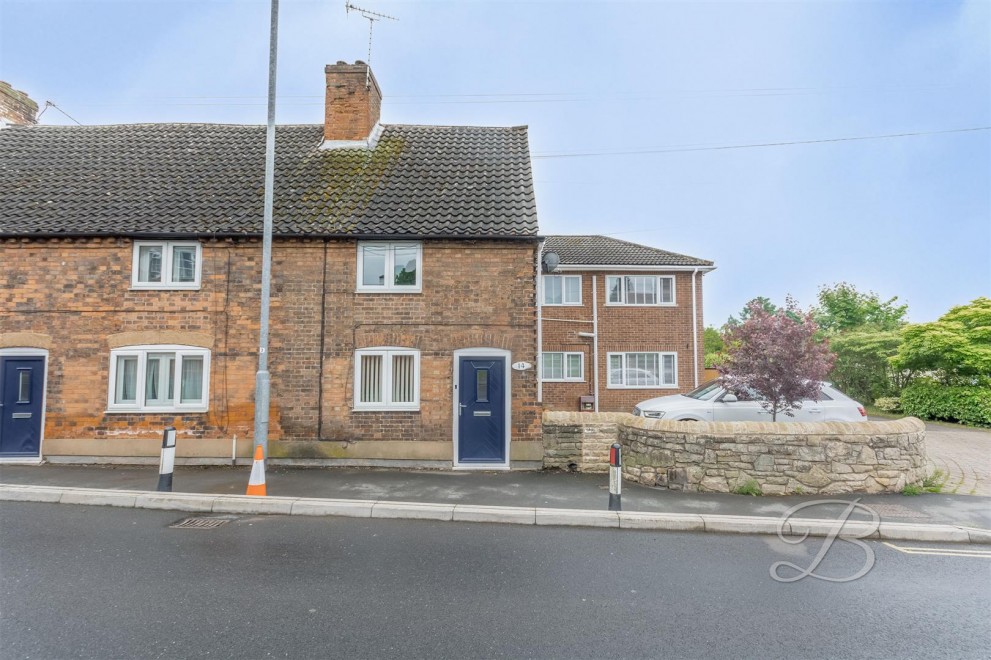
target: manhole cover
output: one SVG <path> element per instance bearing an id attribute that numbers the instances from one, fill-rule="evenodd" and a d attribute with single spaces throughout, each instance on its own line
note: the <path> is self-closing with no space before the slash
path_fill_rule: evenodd
<path id="1" fill-rule="evenodd" d="M 214 517 L 189 517 L 181 520 L 169 526 L 170 528 L 183 529 L 209 529 L 218 527 L 229 522 L 230 518 Z"/>
<path id="2" fill-rule="evenodd" d="M 877 512 L 882 518 L 886 517 L 927 519 L 931 516 L 898 504 L 867 504 L 866 506 Z"/>

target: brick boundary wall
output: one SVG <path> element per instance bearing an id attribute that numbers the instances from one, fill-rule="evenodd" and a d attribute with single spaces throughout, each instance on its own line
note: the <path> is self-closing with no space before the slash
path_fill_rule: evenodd
<path id="1" fill-rule="evenodd" d="M 906 485 L 920 483 L 926 476 L 925 424 L 915 418 L 879 422 L 837 423 L 680 422 L 642 418 L 626 413 L 587 413 L 549 411 L 543 414 L 544 468 L 567 469 L 583 472 L 603 472 L 607 470 L 608 446 L 617 441 L 623 446 L 624 478 L 644 485 L 699 492 L 731 492 L 749 480 L 755 480 L 767 495 L 900 492 Z"/>

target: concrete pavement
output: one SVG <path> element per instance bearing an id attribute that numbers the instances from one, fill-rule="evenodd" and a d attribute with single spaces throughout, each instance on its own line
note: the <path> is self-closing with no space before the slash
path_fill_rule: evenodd
<path id="1" fill-rule="evenodd" d="M 942 492 L 950 494 L 991 496 L 991 431 L 929 422 L 926 426 L 927 448 L 932 468 L 941 470 L 948 476 Z"/>
<path id="2" fill-rule="evenodd" d="M 622 513 L 607 512 L 608 493 L 606 476 L 555 472 L 495 472 L 403 471 L 382 469 L 269 467 L 267 477 L 269 498 L 245 498 L 248 468 L 196 467 L 176 468 L 174 480 L 176 494 L 147 493 L 157 484 L 157 470 L 150 466 L 4 465 L 0 467 L 0 499 L 26 500 L 226 513 L 264 513 L 405 518 L 546 525 L 567 525 L 776 534 L 780 517 L 792 507 L 826 498 L 837 503 L 806 508 L 781 528 L 786 533 L 828 534 L 848 501 L 857 500 L 877 511 L 882 523 L 874 538 L 983 542 L 991 539 L 991 498 L 931 494 L 912 497 L 897 495 L 850 495 L 825 498 L 791 496 L 758 498 L 719 493 L 681 493 L 624 484 Z M 847 526 L 868 519 L 862 512 L 855 512 Z"/>

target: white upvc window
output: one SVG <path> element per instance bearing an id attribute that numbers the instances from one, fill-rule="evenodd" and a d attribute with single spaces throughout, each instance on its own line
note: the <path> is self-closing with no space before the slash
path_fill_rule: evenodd
<path id="1" fill-rule="evenodd" d="M 582 305 L 581 286 L 581 276 L 543 275 L 543 305 Z"/>
<path id="2" fill-rule="evenodd" d="M 677 388 L 677 354 L 673 352 L 630 352 L 628 353 L 608 353 L 608 388 L 614 389 L 631 388 Z"/>
<path id="3" fill-rule="evenodd" d="M 420 292 L 422 288 L 422 244 L 413 242 L 359 242 L 357 248 L 357 292 L 400 292 L 413 293 Z"/>
<path id="4" fill-rule="evenodd" d="M 541 358 L 541 379 L 546 382 L 560 381 L 565 382 L 584 381 L 583 366 L 583 352 L 543 352 Z"/>
<path id="5" fill-rule="evenodd" d="M 133 246 L 131 287 L 137 289 L 199 289 L 201 284 L 202 258 L 202 246 L 197 242 L 159 241 L 135 241 Z"/>
<path id="6" fill-rule="evenodd" d="M 107 412 L 206 412 L 208 408 L 209 394 L 210 350 L 202 348 L 172 345 L 145 345 L 112 349 L 110 357 L 110 376 Z"/>
<path id="7" fill-rule="evenodd" d="M 607 300 L 607 305 L 654 306 L 672 306 L 676 305 L 675 296 L 675 276 L 639 275 L 627 275 L 623 276 L 606 276 Z"/>
<path id="8" fill-rule="evenodd" d="M 391 347 L 375 347 L 355 351 L 354 406 L 355 410 L 419 410 L 419 390 L 420 386 L 419 369 L 420 353 L 415 349 Z"/>

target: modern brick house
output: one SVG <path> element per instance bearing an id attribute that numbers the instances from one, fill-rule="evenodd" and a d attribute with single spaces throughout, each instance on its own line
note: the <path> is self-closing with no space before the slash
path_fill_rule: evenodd
<path id="1" fill-rule="evenodd" d="M 271 329 L 270 457 L 364 464 L 410 464 L 485 468 L 539 466 L 542 456 L 536 369 L 512 370 L 513 362 L 537 363 L 536 298 L 539 242 L 526 128 L 380 125 L 381 92 L 366 64 L 327 65 L 325 124 L 281 126 L 277 129 Z M 178 428 L 178 456 L 206 462 L 249 456 L 258 337 L 265 127 L 209 124 L 161 124 L 59 127 L 10 119 L 0 133 L 0 460 L 156 460 L 163 426 Z"/>
<path id="2" fill-rule="evenodd" d="M 542 402 L 546 409 L 578 410 L 584 400 L 585 409 L 630 412 L 636 403 L 654 397 L 690 391 L 699 384 L 703 369 L 702 275 L 714 269 L 713 262 L 602 236 L 547 236 L 542 247 L 544 271 L 541 277 L 540 337 Z"/>

